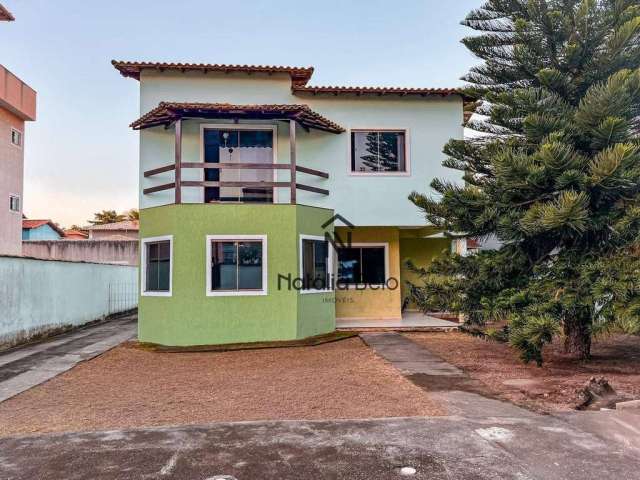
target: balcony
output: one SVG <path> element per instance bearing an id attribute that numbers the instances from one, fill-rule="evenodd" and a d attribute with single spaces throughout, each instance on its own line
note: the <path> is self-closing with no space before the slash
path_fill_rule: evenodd
<path id="1" fill-rule="evenodd" d="M 296 131 L 297 125 L 307 131 L 314 129 L 333 134 L 345 132 L 343 128 L 303 105 L 242 105 L 164 102 L 130 125 L 136 130 L 162 126 L 167 129 L 174 125 L 175 136 L 174 163 L 148 170 L 143 173 L 146 178 L 169 172 L 174 172 L 174 181 L 144 188 L 143 195 L 149 195 L 171 189 L 175 191 L 174 203 L 181 204 L 183 188 L 199 188 L 205 190 L 204 203 L 215 203 L 227 201 L 273 203 L 275 189 L 289 189 L 290 204 L 296 204 L 298 189 L 321 195 L 329 195 L 329 190 L 298 182 L 298 173 L 328 179 L 329 173 L 299 165 L 296 161 Z M 185 162 L 182 155 L 183 123 L 185 119 L 234 121 L 209 130 L 212 135 L 202 138 L 203 162 Z M 273 152 L 276 139 L 274 134 L 269 132 L 270 125 L 264 124 L 264 128 L 253 127 L 254 133 L 247 133 L 252 129 L 246 124 L 239 124 L 239 119 L 280 121 L 289 123 L 289 140 L 290 150 L 288 163 L 276 162 Z M 194 180 L 193 176 L 185 175 L 189 180 L 183 179 L 182 172 L 187 169 L 202 169 L 201 180 Z M 278 180 L 278 171 L 289 171 L 288 181 Z M 247 140 L 242 141 L 243 130 Z"/>

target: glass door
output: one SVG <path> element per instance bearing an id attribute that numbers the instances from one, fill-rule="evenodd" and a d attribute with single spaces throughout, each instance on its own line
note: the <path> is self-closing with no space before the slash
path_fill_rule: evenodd
<path id="1" fill-rule="evenodd" d="M 270 164 L 274 163 L 273 140 L 273 130 L 247 129 L 228 129 L 206 128 L 204 132 L 204 161 L 208 163 L 219 163 Z M 214 202 L 250 202 L 273 203 L 273 188 L 256 186 L 234 186 L 232 187 L 205 187 L 204 195 L 205 203 Z M 224 168 L 220 169 L 205 169 L 205 181 L 234 182 L 272 182 L 274 177 L 273 169 L 245 169 Z"/>

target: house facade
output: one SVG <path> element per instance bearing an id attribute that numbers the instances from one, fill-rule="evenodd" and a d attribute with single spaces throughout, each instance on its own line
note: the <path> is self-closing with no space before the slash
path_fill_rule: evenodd
<path id="1" fill-rule="evenodd" d="M 407 197 L 413 190 L 425 191 L 433 177 L 458 180 L 451 171 L 441 166 L 443 145 L 451 138 L 463 138 L 463 95 L 455 89 L 328 87 L 309 86 L 313 68 L 123 62 L 112 62 L 122 75 L 140 81 L 140 118 L 131 125 L 140 132 L 140 190 L 141 296 L 139 304 L 139 340 L 167 345 L 190 345 L 297 339 L 332 331 L 347 319 L 400 320 L 409 272 L 404 265 L 409 258 L 422 265 L 451 244 L 429 225 Z"/>
<path id="2" fill-rule="evenodd" d="M 62 239 L 65 236 L 63 231 L 55 224 L 51 220 L 45 219 L 22 219 L 22 241 L 58 240 Z"/>
<path id="3" fill-rule="evenodd" d="M 34 121 L 36 117 L 36 92 L 30 87 L 0 64 L 0 172 L 0 226 L 0 254 L 11 255 L 21 255 L 22 236 L 23 188 L 25 127 L 25 122 Z"/>

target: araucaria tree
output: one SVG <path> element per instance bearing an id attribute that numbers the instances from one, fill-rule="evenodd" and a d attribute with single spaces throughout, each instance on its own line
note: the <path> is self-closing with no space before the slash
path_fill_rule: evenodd
<path id="1" fill-rule="evenodd" d="M 449 254 L 422 272 L 426 284 L 412 287 L 415 299 L 425 308 L 449 307 L 463 312 L 476 322 L 500 312 L 509 319 L 509 341 L 521 350 L 524 360 L 542 361 L 542 346 L 563 331 L 566 351 L 587 359 L 593 333 L 616 324 L 636 333 L 640 331 L 640 264 L 638 254 L 640 223 L 640 3 L 636 0 L 488 0 L 480 9 L 472 11 L 462 23 L 481 33 L 462 41 L 482 62 L 463 78 L 469 83 L 468 96 L 477 100 L 476 114 L 467 126 L 481 133 L 465 140 L 452 140 L 446 145 L 444 166 L 463 171 L 464 185 L 436 180 L 430 185 L 438 194 L 429 196 L 414 192 L 409 199 L 422 209 L 430 222 L 450 232 L 462 232 L 471 237 L 496 237 L 504 244 L 500 250 L 481 253 L 464 259 Z"/>

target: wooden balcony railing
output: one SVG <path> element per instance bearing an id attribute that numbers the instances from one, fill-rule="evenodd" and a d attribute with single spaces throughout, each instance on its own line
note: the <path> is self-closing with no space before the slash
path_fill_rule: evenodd
<path id="1" fill-rule="evenodd" d="M 181 203 L 181 187 L 231 187 L 254 188 L 289 188 L 291 193 L 291 203 L 296 203 L 295 190 L 301 190 L 329 196 L 329 190 L 303 184 L 297 183 L 295 172 L 317 176 L 323 178 L 330 178 L 328 173 L 302 166 L 289 164 L 238 163 L 180 162 L 149 170 L 144 172 L 144 177 L 150 177 L 155 175 L 172 171 L 176 172 L 174 182 L 168 183 L 143 189 L 144 195 L 171 189 L 176 189 L 176 203 Z M 275 181 L 271 182 L 263 181 L 204 181 L 182 180 L 181 169 L 216 169 L 221 170 L 230 169 L 253 170 L 288 170 L 292 172 L 290 181 Z"/>

